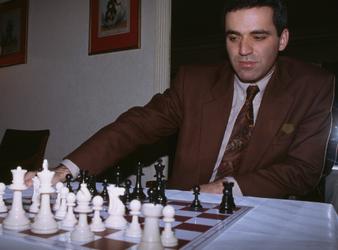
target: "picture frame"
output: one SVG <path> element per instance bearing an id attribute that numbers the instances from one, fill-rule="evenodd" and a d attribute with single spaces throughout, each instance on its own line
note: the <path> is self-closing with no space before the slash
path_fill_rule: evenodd
<path id="1" fill-rule="evenodd" d="M 2 1 L 0 4 L 0 67 L 18 64 L 22 64 L 26 63 L 27 55 L 27 38 L 28 16 L 28 10 L 29 0 L 12 0 L 10 1 Z"/>
<path id="2" fill-rule="evenodd" d="M 89 54 L 90 55 L 115 51 L 139 48 L 140 44 L 140 0 L 90 0 L 90 15 Z"/>

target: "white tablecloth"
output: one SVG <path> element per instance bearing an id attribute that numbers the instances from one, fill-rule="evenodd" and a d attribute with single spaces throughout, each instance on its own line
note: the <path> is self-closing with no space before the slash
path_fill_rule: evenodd
<path id="1" fill-rule="evenodd" d="M 235 201 L 237 205 L 253 206 L 251 210 L 211 242 L 206 248 L 209 249 L 233 249 L 240 250 L 257 249 L 262 250 L 266 249 L 297 250 L 338 250 L 338 231 L 337 214 L 331 204 L 305 202 L 290 200 L 267 199 L 263 198 L 245 197 L 235 197 Z M 0 229 L 0 249 L 30 249 L 34 250 L 47 249 L 51 249 L 51 246 L 39 244 L 22 239 L 16 239 L 6 235 Z M 193 195 L 189 192 L 185 192 L 174 190 L 166 190 L 167 197 L 172 199 L 187 200 L 193 200 Z M 200 200 L 206 202 L 215 202 L 219 203 L 221 200 L 221 195 L 200 194 Z"/>

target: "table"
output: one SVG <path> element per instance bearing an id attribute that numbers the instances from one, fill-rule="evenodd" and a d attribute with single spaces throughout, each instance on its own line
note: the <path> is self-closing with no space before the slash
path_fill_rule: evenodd
<path id="1" fill-rule="evenodd" d="M 235 197 L 236 204 L 254 207 L 251 210 L 213 240 L 207 247 L 207 249 L 246 249 L 263 249 L 312 250 L 318 249 L 325 250 L 334 250 L 338 249 L 338 226 L 337 215 L 334 208 L 331 204 L 306 202 L 291 200 L 268 199 L 264 198 L 246 197 Z M 5 234 L 0 228 L 0 249 L 32 249 L 36 250 L 55 249 L 55 247 L 33 243 L 22 238 L 18 239 Z M 175 190 L 166 190 L 167 197 L 171 199 L 184 200 L 192 199 L 192 193 Z M 199 199 L 205 202 L 215 202 L 219 203 L 222 195 L 201 194 Z"/>
<path id="2" fill-rule="evenodd" d="M 331 173 L 326 177 L 325 197 L 325 201 L 328 203 L 331 203 L 335 208 L 338 213 L 338 167 L 336 164 L 332 169 Z"/>

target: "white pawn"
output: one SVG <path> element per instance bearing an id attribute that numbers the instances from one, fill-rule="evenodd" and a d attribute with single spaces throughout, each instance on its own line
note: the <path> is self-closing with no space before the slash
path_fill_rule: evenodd
<path id="1" fill-rule="evenodd" d="M 33 188 L 32 203 L 30 207 L 29 208 L 29 212 L 34 213 L 38 213 L 40 204 L 40 194 L 39 190 L 40 186 L 40 181 L 38 177 L 36 176 L 32 178 L 33 184 Z"/>
<path id="2" fill-rule="evenodd" d="M 56 189 L 57 196 L 55 202 L 53 206 L 53 211 L 57 211 L 59 209 L 61 201 L 61 190 L 63 186 L 64 186 L 62 182 L 57 182 L 55 187 Z"/>
<path id="3" fill-rule="evenodd" d="M 162 245 L 165 247 L 173 247 L 177 246 L 178 242 L 178 241 L 172 229 L 172 225 L 171 225 L 175 220 L 174 218 L 175 214 L 175 210 L 173 206 L 169 205 L 168 205 L 166 206 L 165 206 L 162 212 L 163 214 L 163 220 L 165 224 L 165 226 L 161 236 Z"/>
<path id="4" fill-rule="evenodd" d="M 87 183 L 82 183 L 80 189 L 77 193 L 76 198 L 77 202 L 77 206 L 74 211 L 79 213 L 79 219 L 78 223 L 73 231 L 72 230 L 71 236 L 71 240 L 73 241 L 82 242 L 94 240 L 94 233 L 90 231 L 90 227 L 88 224 L 87 218 L 87 214 L 91 212 L 92 210 L 90 206 L 89 205 L 91 199 L 91 195 L 87 187 Z"/>
<path id="5" fill-rule="evenodd" d="M 142 235 L 142 230 L 140 224 L 138 220 L 138 216 L 142 213 L 140 212 L 141 208 L 141 203 L 140 201 L 135 199 L 136 200 L 132 200 L 130 204 L 130 213 L 132 216 L 132 222 L 130 223 L 128 228 L 126 229 L 125 234 L 128 237 L 141 237 Z"/>
<path id="6" fill-rule="evenodd" d="M 6 186 L 4 183 L 0 183 L 0 213 L 7 212 L 8 210 L 3 200 L 3 196 L 5 192 Z"/>
<path id="7" fill-rule="evenodd" d="M 61 228 L 65 230 L 73 230 L 77 222 L 73 209 L 75 205 L 76 197 L 74 193 L 68 193 L 67 198 L 67 211 L 66 215 L 62 221 L 61 224 Z"/>
<path id="8" fill-rule="evenodd" d="M 56 211 L 55 216 L 56 219 L 61 220 L 66 216 L 67 210 L 67 206 L 66 202 L 67 196 L 69 192 L 68 188 L 63 186 L 61 189 L 60 194 L 60 206 L 58 210 Z"/>
<path id="9" fill-rule="evenodd" d="M 101 232 L 105 230 L 105 226 L 100 216 L 100 211 L 102 210 L 103 202 L 103 198 L 100 196 L 98 195 L 94 197 L 92 201 L 94 213 L 90 227 L 92 232 Z"/>

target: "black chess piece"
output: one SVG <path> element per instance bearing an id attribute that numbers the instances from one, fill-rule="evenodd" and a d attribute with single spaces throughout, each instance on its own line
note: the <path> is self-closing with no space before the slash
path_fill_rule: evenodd
<path id="1" fill-rule="evenodd" d="M 232 188 L 234 184 L 233 183 L 223 182 L 223 193 L 222 200 L 219 207 L 219 213 L 226 214 L 224 213 L 231 214 L 233 213 L 234 206 L 234 202 L 232 194 Z"/>
<path id="2" fill-rule="evenodd" d="M 102 183 L 103 188 L 101 194 L 102 199 L 103 197 L 104 202 L 108 202 L 109 201 L 109 197 L 107 188 L 109 184 L 108 185 L 108 180 L 106 179 L 104 179 Z"/>
<path id="3" fill-rule="evenodd" d="M 157 200 L 156 197 L 157 199 L 156 191 L 154 187 L 150 187 L 147 192 L 148 196 L 148 202 L 151 203 L 157 204 Z"/>
<path id="4" fill-rule="evenodd" d="M 89 179 L 87 185 L 92 196 L 93 198 L 96 194 L 97 196 L 96 182 L 96 178 L 93 174 L 92 176 L 89 176 Z"/>
<path id="5" fill-rule="evenodd" d="M 203 208 L 200 202 L 199 198 L 200 190 L 200 186 L 197 185 L 193 187 L 193 189 L 194 199 L 192 203 L 191 202 L 190 210 L 195 211 L 201 211 Z"/>
<path id="6" fill-rule="evenodd" d="M 73 192 L 72 186 L 71 183 L 72 179 L 72 175 L 71 174 L 67 174 L 66 177 L 66 187 L 68 188 L 69 192 Z"/>
<path id="7" fill-rule="evenodd" d="M 125 191 L 125 193 L 121 198 L 122 201 L 125 205 L 130 203 L 131 199 L 130 189 L 131 185 L 131 181 L 128 179 L 126 179 L 124 183 Z"/>
<path id="8" fill-rule="evenodd" d="M 135 186 L 133 190 L 132 197 L 132 199 L 136 199 L 142 202 L 143 201 L 145 200 L 146 196 L 143 191 L 143 189 L 141 181 L 142 175 L 144 175 L 142 171 L 143 169 L 143 164 L 142 164 L 139 162 L 138 161 L 137 168 L 136 181 Z"/>
<path id="9" fill-rule="evenodd" d="M 79 184 L 77 190 L 78 191 L 80 190 L 81 186 L 82 182 L 83 183 L 85 176 L 85 171 L 81 169 L 78 176 L 77 180 Z"/>
<path id="10" fill-rule="evenodd" d="M 114 174 L 115 180 L 114 184 L 118 187 L 119 187 L 123 186 L 121 184 L 121 173 L 120 166 L 116 166 L 114 169 Z"/>
<path id="11" fill-rule="evenodd" d="M 162 205 L 166 205 L 167 201 L 167 199 L 165 195 L 166 181 L 167 180 L 163 180 L 164 175 L 163 174 L 164 169 L 165 167 L 162 163 L 162 159 L 159 159 L 155 165 L 155 167 L 156 173 L 154 177 L 156 177 L 156 193 L 155 191 L 156 196 L 155 198 L 157 203 Z"/>

